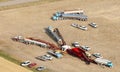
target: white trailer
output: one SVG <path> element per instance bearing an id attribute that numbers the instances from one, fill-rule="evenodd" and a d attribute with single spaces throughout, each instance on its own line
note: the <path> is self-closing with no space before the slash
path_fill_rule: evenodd
<path id="1" fill-rule="evenodd" d="M 80 10 L 72 10 L 68 11 L 70 10 L 61 12 L 56 12 L 52 18 L 53 20 L 57 20 L 70 19 L 75 19 L 83 21 L 86 21 L 88 19 L 87 15 L 84 14 L 84 11 L 79 9 Z"/>
<path id="2" fill-rule="evenodd" d="M 18 41 L 22 43 L 29 44 L 35 44 L 39 46 L 44 47 L 45 48 L 50 46 L 45 43 L 38 41 L 32 40 L 28 38 L 25 38 L 21 36 L 17 36 L 11 39 L 15 40 L 13 41 Z"/>
<path id="3" fill-rule="evenodd" d="M 56 41 L 61 43 L 62 41 L 62 39 L 55 33 L 53 28 L 51 27 L 53 26 L 50 26 L 47 28 L 49 33 L 54 37 Z"/>
<path id="4" fill-rule="evenodd" d="M 65 14 L 70 14 L 71 12 L 71 14 L 75 13 L 78 14 L 82 13 L 83 15 L 84 11 L 81 9 L 76 9 L 74 10 L 66 10 L 62 12 Z"/>
<path id="5" fill-rule="evenodd" d="M 113 67 L 113 66 L 112 62 L 106 59 L 100 58 L 96 58 L 94 61 L 98 64 L 105 65 L 109 67 Z"/>

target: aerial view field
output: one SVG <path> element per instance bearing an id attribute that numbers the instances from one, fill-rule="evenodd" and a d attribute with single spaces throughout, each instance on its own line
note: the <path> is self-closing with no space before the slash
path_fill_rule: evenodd
<path id="1" fill-rule="evenodd" d="M 25 61 L 29 60 L 32 62 L 38 63 L 37 64 L 34 68 L 38 67 L 39 66 L 44 66 L 49 70 L 44 72 L 120 72 L 120 44 L 120 0 L 58 0 L 49 1 L 47 0 L 46 1 L 45 3 L 32 3 L 26 5 L 25 3 L 18 6 L 14 5 L 12 5 L 9 9 L 9 6 L 2 8 L 0 6 L 0 51 L 4 52 L 8 54 L 14 58 L 22 62 Z M 28 37 L 32 37 L 37 39 L 41 39 L 51 43 L 53 43 L 57 46 L 58 46 L 55 40 L 49 36 L 46 32 L 46 28 L 48 28 L 48 26 L 52 26 L 54 28 L 58 28 L 64 39 L 67 45 L 69 45 L 73 48 L 74 47 L 70 44 L 74 42 L 79 42 L 81 46 L 82 45 L 86 45 L 90 47 L 91 48 L 90 53 L 96 53 L 98 52 L 102 54 L 103 58 L 110 60 L 113 63 L 113 67 L 111 68 L 105 66 L 105 67 L 92 63 L 88 65 L 84 61 L 77 57 L 69 55 L 68 53 L 65 53 L 63 57 L 59 59 L 53 56 L 53 60 L 49 61 L 44 61 L 36 59 L 37 56 L 41 56 L 47 54 L 48 49 L 35 45 L 28 45 L 18 42 L 12 41 L 14 40 L 10 39 L 16 36 L 22 36 L 28 38 Z M 75 19 L 60 20 L 54 21 L 50 18 L 54 15 L 53 14 L 59 11 L 69 10 L 73 10 L 76 9 L 80 9 L 84 10 L 85 15 L 89 16 L 87 21 L 82 21 Z M 27 69 L 19 65 L 13 63 L 8 60 L 5 60 L 3 56 L 3 59 L 0 54 L 0 62 L 1 60 L 0 67 L 1 65 L 0 71 L 5 72 L 31 72 L 28 67 Z M 74 23 L 84 26 L 87 26 L 87 31 L 86 31 L 72 27 L 73 26 L 70 25 Z M 93 28 L 87 24 L 93 22 L 97 24 L 98 26 L 97 28 Z"/>

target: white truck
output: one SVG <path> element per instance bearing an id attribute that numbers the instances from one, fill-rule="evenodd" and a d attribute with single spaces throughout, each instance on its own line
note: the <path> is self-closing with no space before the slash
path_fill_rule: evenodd
<path id="1" fill-rule="evenodd" d="M 109 67 L 113 67 L 113 63 L 110 61 L 106 59 L 100 58 L 96 58 L 94 61 L 98 64 L 104 65 Z"/>
<path id="2" fill-rule="evenodd" d="M 79 9 L 80 10 L 75 10 L 65 11 L 61 12 L 61 11 L 55 13 L 53 17 L 52 18 L 53 20 L 57 20 L 70 19 L 75 19 L 83 21 L 86 21 L 88 19 L 87 15 L 84 14 L 84 11 Z"/>

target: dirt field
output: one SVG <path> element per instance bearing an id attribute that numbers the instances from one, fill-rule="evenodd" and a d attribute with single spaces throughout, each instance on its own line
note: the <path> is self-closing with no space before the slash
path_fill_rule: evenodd
<path id="1" fill-rule="evenodd" d="M 1 57 L 0 58 L 0 71 L 5 72 L 33 72 L 31 71 L 30 71 L 24 68 L 13 63 L 8 61 Z"/>
<path id="2" fill-rule="evenodd" d="M 37 0 L 13 0 L 7 1 L 9 0 L 2 0 L 4 1 L 1 0 L 0 2 L 0 6 L 7 6 L 19 4 L 30 2 L 39 1 Z M 6 1 L 6 2 L 5 3 L 5 1 Z"/>
<path id="3" fill-rule="evenodd" d="M 69 0 L 61 0 L 63 1 L 59 1 L 51 3 L 34 6 L 27 7 L 2 11 L 0 13 L 0 49 L 5 51 L 19 59 L 24 60 L 30 60 L 39 64 L 37 65 L 44 65 L 55 72 L 120 72 L 120 53 L 119 55 L 120 50 L 119 45 L 120 47 L 120 23 L 120 1 L 118 0 Z M 21 43 L 15 42 L 12 41 L 11 38 L 17 35 L 21 35 L 27 37 L 33 37 L 42 39 L 51 42 L 56 43 L 46 34 L 44 29 L 50 25 L 59 28 L 59 29 L 68 45 L 71 45 L 71 42 L 78 41 L 82 45 L 87 45 L 91 47 L 92 48 L 91 53 L 96 52 L 100 52 L 104 57 L 105 58 L 110 60 L 113 62 L 114 66 L 113 68 L 106 68 L 108 67 L 103 68 L 95 64 L 87 65 L 82 61 L 78 58 L 67 55 L 63 56 L 65 57 L 61 59 L 54 59 L 53 61 L 49 61 L 45 62 L 37 60 L 34 58 L 37 56 L 46 54 L 47 49 L 44 49 L 37 46 L 31 45 L 26 45 Z M 57 11 L 63 10 L 76 9 L 74 8 L 79 8 L 84 9 L 89 18 L 89 20 L 85 22 L 74 20 L 67 20 L 53 21 L 50 19 L 53 13 Z M 88 31 L 84 31 L 71 27 L 71 23 L 77 23 L 81 25 L 85 25 L 89 27 L 88 28 Z M 93 22 L 98 23 L 99 27 L 95 29 L 88 26 L 88 23 L 91 23 L 89 22 Z"/>

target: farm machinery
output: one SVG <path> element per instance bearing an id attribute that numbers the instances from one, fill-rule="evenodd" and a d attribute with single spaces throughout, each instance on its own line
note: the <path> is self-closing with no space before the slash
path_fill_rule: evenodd
<path id="1" fill-rule="evenodd" d="M 65 51 L 65 50 L 70 48 L 70 46 L 66 45 L 66 43 L 58 28 L 54 28 L 53 30 L 52 26 L 49 26 L 47 29 L 47 30 L 49 34 L 50 35 L 51 35 L 56 42 L 57 42 L 61 49 L 61 50 Z"/>
<path id="2" fill-rule="evenodd" d="M 58 29 L 59 28 L 54 28 L 54 30 L 52 26 L 49 26 L 47 29 L 47 30 L 49 34 L 50 35 L 56 40 L 54 41 L 58 41 L 57 42 L 60 46 L 65 45 L 66 45 L 66 43 L 63 38 Z"/>
<path id="3" fill-rule="evenodd" d="M 77 9 L 75 10 L 70 10 L 64 11 L 56 12 L 52 18 L 53 20 L 57 20 L 70 19 L 75 19 L 83 21 L 86 21 L 88 19 L 87 15 L 85 15 L 83 10 Z"/>
<path id="4" fill-rule="evenodd" d="M 82 60 L 84 60 L 87 64 L 91 64 L 89 63 L 94 62 L 91 58 L 90 60 L 91 55 L 87 52 L 83 50 L 80 48 L 74 48 L 70 49 L 67 49 L 67 52 L 71 55 L 73 55 L 81 59 Z"/>
<path id="5" fill-rule="evenodd" d="M 49 48 L 54 50 L 59 49 L 61 49 L 54 44 L 40 39 L 37 39 L 30 37 L 25 38 L 21 36 L 17 36 L 13 38 L 12 39 L 12 40 L 20 42 L 26 44 L 34 44 L 44 48 Z"/>

